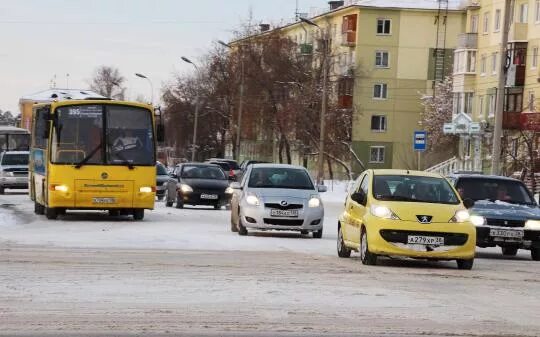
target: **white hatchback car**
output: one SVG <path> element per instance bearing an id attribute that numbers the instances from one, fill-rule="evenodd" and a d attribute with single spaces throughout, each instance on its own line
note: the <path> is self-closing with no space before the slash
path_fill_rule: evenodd
<path id="1" fill-rule="evenodd" d="M 247 235 L 249 228 L 264 230 L 275 230 L 298 231 L 305 235 L 312 231 L 314 238 L 321 238 L 323 231 L 324 208 L 318 192 L 326 192 L 326 186 L 316 186 L 305 167 L 281 164 L 254 164 L 249 166 L 240 183 L 236 182 L 231 184 L 234 191 L 231 201 L 231 231 L 237 232 L 241 235 Z"/>

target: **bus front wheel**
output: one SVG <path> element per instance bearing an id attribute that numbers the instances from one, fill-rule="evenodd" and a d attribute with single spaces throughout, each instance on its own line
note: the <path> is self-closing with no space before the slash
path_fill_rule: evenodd
<path id="1" fill-rule="evenodd" d="M 144 216 L 144 209 L 134 209 L 133 212 L 133 218 L 138 221 L 143 220 Z"/>
<path id="2" fill-rule="evenodd" d="M 45 210 L 44 206 L 40 204 L 36 201 L 35 200 L 35 205 L 34 210 L 35 214 L 42 215 L 44 214 Z"/>
<path id="3" fill-rule="evenodd" d="M 45 210 L 45 214 L 46 218 L 50 220 L 54 220 L 57 219 L 58 213 L 57 209 L 56 208 L 46 207 Z"/>

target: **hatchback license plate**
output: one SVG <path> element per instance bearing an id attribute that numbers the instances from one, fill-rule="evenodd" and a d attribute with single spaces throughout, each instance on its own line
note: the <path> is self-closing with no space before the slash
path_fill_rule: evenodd
<path id="1" fill-rule="evenodd" d="M 93 203 L 98 204 L 111 204 L 116 203 L 116 198 L 106 197 L 95 197 L 92 199 Z"/>
<path id="2" fill-rule="evenodd" d="M 209 199 L 214 200 L 218 199 L 218 195 L 216 194 L 201 194 L 200 197 L 202 199 Z"/>
<path id="3" fill-rule="evenodd" d="M 421 236 L 417 235 L 409 235 L 408 238 L 408 244 L 412 244 L 433 245 L 444 245 L 444 238 L 442 237 Z"/>
<path id="4" fill-rule="evenodd" d="M 286 217 L 298 217 L 298 210 L 287 210 L 271 209 L 270 214 L 271 216 Z"/>
<path id="5" fill-rule="evenodd" d="M 494 237 L 515 238 L 519 238 L 519 239 L 523 238 L 524 234 L 525 233 L 521 230 L 516 230 L 496 229 L 491 229 L 490 232 L 490 236 Z"/>

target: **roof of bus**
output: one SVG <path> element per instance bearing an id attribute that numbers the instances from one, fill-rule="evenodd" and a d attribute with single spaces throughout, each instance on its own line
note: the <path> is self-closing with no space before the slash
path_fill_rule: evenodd
<path id="1" fill-rule="evenodd" d="M 52 88 L 50 89 L 44 90 L 36 93 L 21 97 L 19 102 L 34 102 L 39 103 L 56 101 L 71 100 L 82 100 L 91 98 L 104 99 L 108 98 L 96 92 L 91 90 L 81 89 L 70 89 Z"/>
<path id="2" fill-rule="evenodd" d="M 131 101 L 121 101 L 105 99 L 85 99 L 83 100 L 70 100 L 58 101 L 46 103 L 40 103 L 33 106 L 35 107 L 39 107 L 47 105 L 51 105 L 54 108 L 62 106 L 76 105 L 101 104 L 125 105 L 150 109 L 153 107 L 149 104 Z"/>
<path id="3" fill-rule="evenodd" d="M 7 134 L 5 133 L 14 134 L 29 134 L 29 131 L 25 129 L 12 126 L 2 125 L 0 125 L 0 134 Z"/>

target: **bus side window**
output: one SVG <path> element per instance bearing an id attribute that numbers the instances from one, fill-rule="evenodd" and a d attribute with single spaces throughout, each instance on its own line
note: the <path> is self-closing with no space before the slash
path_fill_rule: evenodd
<path id="1" fill-rule="evenodd" d="M 38 148 L 45 149 L 47 145 L 47 141 L 49 136 L 49 114 L 50 110 L 49 107 L 44 107 L 37 110 L 35 114 L 34 131 L 32 132 L 33 136 L 33 147 Z"/>

